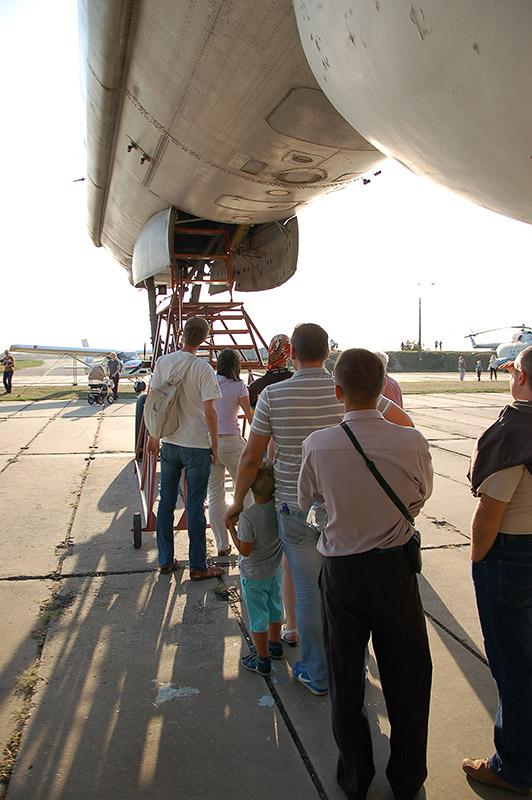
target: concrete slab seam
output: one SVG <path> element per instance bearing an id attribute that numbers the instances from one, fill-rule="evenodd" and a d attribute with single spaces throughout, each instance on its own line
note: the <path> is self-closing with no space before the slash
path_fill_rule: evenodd
<path id="1" fill-rule="evenodd" d="M 444 473 L 440 473 L 435 471 L 433 475 L 447 479 L 461 486 L 465 486 L 466 484 L 462 481 L 456 479 L 449 475 Z"/>
<path id="2" fill-rule="evenodd" d="M 287 728 L 289 734 L 311 779 L 320 800 L 328 800 L 328 796 L 307 752 L 292 722 L 284 704 L 272 681 L 271 677 L 263 677 L 268 689 Z M 235 594 L 239 597 L 238 592 L 227 587 L 221 576 L 218 581 L 224 588 L 227 593 L 227 600 L 241 630 L 243 636 L 248 646 L 253 643 L 243 619 L 239 608 L 235 598 Z"/>
<path id="3" fill-rule="evenodd" d="M 441 450 L 446 453 L 451 453 L 462 457 L 470 460 L 470 456 L 468 456 L 463 453 L 447 448 L 443 448 L 436 444 L 432 442 L 429 447 Z M 442 439 L 438 441 L 449 441 L 453 442 L 460 441 L 466 441 L 472 437 L 462 437 L 462 439 L 458 440 L 456 438 L 450 439 Z"/>
<path id="4" fill-rule="evenodd" d="M 95 458 L 95 452 L 98 446 L 97 443 L 100 430 L 103 420 L 103 411 L 98 414 L 98 422 L 92 445 L 89 448 L 89 454 L 87 458 L 87 462 L 81 478 L 79 489 L 76 495 L 76 500 L 73 507 L 65 538 L 60 544 L 64 551 L 60 555 L 57 568 L 55 574 L 60 575 L 62 571 L 62 567 L 71 547 L 74 544 L 71 535 L 85 484 L 87 480 L 92 460 Z"/>
<path id="5" fill-rule="evenodd" d="M 450 636 L 455 641 L 485 666 L 489 668 L 488 660 L 473 648 L 464 640 L 458 636 L 429 612 L 424 609 L 425 616 L 429 618 L 434 624 Z"/>
<path id="6" fill-rule="evenodd" d="M 74 598 L 73 594 L 60 600 L 59 595 L 59 586 L 52 588 L 49 599 L 41 607 L 42 623 L 40 629 L 34 633 L 38 639 L 38 652 L 34 663 L 34 667 L 37 674 L 37 679 L 48 632 L 54 617 L 53 611 L 67 606 Z M 65 550 L 59 558 L 57 569 L 52 574 L 52 580 L 61 575 L 62 565 L 71 544 L 71 534 L 85 483 L 87 479 L 91 463 L 90 454 L 94 453 L 103 417 L 99 414 L 98 424 L 91 447 L 89 449 L 89 458 L 82 476 L 76 501 L 73 507 L 70 521 L 64 541 Z M 7 789 L 23 736 L 29 714 L 22 714 L 9 739 L 9 746 L 0 764 L 9 764 L 3 771 L 7 777 L 3 780 L 1 788 Z M 30 709 L 37 682 L 24 702 Z M 42 432 L 56 415 L 53 416 L 33 438 L 32 441 Z"/>
<path id="7" fill-rule="evenodd" d="M 54 415 L 48 418 L 46 422 L 27 443 L 26 445 L 22 446 L 16 454 L 6 464 L 0 471 L 0 476 L 13 463 L 15 463 L 25 450 L 29 449 L 31 445 L 43 431 L 47 428 L 50 423 L 56 419 L 59 414 L 63 409 L 59 409 Z"/>
<path id="8" fill-rule="evenodd" d="M 451 523 L 444 519 L 440 520 L 433 516 L 429 515 L 422 511 L 420 515 L 428 521 L 438 527 L 444 528 L 461 536 L 466 539 L 469 544 L 471 538 Z"/>
<path id="9" fill-rule="evenodd" d="M 470 545 L 468 541 L 463 543 L 452 543 L 439 545 L 435 545 L 423 547 L 421 547 L 422 552 L 425 551 L 441 550 L 452 549 L 468 548 Z"/>

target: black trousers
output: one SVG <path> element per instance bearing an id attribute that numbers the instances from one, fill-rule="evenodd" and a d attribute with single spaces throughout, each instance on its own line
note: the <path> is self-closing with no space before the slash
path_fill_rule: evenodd
<path id="1" fill-rule="evenodd" d="M 333 731 L 339 751 L 337 781 L 350 800 L 364 800 L 375 773 L 370 728 L 364 703 L 365 680 L 364 661 L 365 648 L 371 635 L 391 727 L 390 744 L 391 754 L 385 771 L 397 800 L 412 799 L 427 777 L 426 755 L 432 667 L 424 615 L 419 594 L 416 575 L 412 574 L 403 549 L 368 552 L 352 556 L 324 558 L 319 580 L 321 593 L 325 644 L 329 673 Z"/>

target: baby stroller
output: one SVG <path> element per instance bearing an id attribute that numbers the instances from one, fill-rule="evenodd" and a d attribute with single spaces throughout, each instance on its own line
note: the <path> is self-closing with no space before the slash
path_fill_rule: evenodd
<path id="1" fill-rule="evenodd" d="M 89 372 L 88 377 L 89 390 L 88 395 L 88 402 L 90 405 L 97 404 L 103 405 L 107 399 L 107 404 L 112 404 L 114 401 L 113 393 L 110 389 L 112 382 L 106 378 L 105 372 L 101 366 L 96 366 Z"/>

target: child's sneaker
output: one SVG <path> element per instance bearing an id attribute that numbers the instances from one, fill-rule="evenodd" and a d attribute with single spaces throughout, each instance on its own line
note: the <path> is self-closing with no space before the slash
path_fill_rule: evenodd
<path id="1" fill-rule="evenodd" d="M 283 650 L 281 642 L 269 642 L 268 646 L 269 658 L 277 660 L 282 659 L 283 655 Z M 249 652 L 256 656 L 256 648 L 254 644 L 248 646 Z"/>
<path id="2" fill-rule="evenodd" d="M 313 694 L 317 696 L 326 696 L 329 689 L 320 687 L 314 682 L 312 680 L 303 666 L 302 662 L 297 662 L 293 665 L 292 669 L 294 677 Z"/>
<path id="3" fill-rule="evenodd" d="M 262 658 L 255 655 L 241 656 L 241 665 L 248 670 L 256 672 L 264 677 L 271 676 L 271 662 L 269 658 Z"/>

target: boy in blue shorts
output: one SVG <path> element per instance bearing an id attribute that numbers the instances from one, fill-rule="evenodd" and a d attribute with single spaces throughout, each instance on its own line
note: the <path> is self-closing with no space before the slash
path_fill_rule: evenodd
<path id="1" fill-rule="evenodd" d="M 230 530 L 233 541 L 240 554 L 239 558 L 242 592 L 247 610 L 254 646 L 250 648 L 250 655 L 241 657 L 241 664 L 245 668 L 265 676 L 271 675 L 271 658 L 282 659 L 282 645 L 280 639 L 280 632 L 283 615 L 283 606 L 281 596 L 281 569 L 282 547 L 278 534 L 277 521 L 273 496 L 274 490 L 273 467 L 272 462 L 264 460 L 251 488 L 255 503 L 240 513 L 237 533 L 233 526 Z"/>

